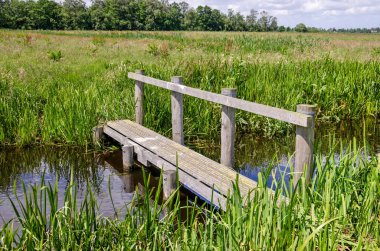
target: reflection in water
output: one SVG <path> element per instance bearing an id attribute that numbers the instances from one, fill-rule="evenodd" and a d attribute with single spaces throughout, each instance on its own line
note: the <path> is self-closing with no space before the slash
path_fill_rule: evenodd
<path id="1" fill-rule="evenodd" d="M 6 150 L 0 151 L 0 215 L 2 219 L 0 222 L 0 226 L 5 222 L 15 217 L 12 207 L 8 200 L 8 195 L 11 199 L 15 197 L 13 190 L 13 183 L 16 182 L 17 195 L 22 198 L 23 194 L 21 179 L 26 185 L 39 184 L 41 181 L 42 174 L 44 174 L 45 183 L 53 183 L 58 180 L 59 201 L 59 205 L 62 206 L 64 195 L 70 180 L 70 169 L 74 172 L 74 180 L 78 188 L 77 195 L 78 200 L 82 201 L 86 194 L 88 181 L 98 200 L 100 212 L 106 216 L 114 216 L 114 211 L 109 194 L 110 189 L 114 204 L 116 209 L 121 211 L 121 213 L 125 212 L 126 206 L 133 198 L 136 186 L 143 183 L 143 178 L 141 169 L 137 167 L 134 171 L 127 173 L 123 173 L 121 165 L 121 152 L 117 151 L 105 156 L 96 156 L 93 154 L 86 154 L 83 149 L 52 148 L 48 149 L 44 148 L 33 148 L 35 149 L 17 150 Z M 157 177 L 152 177 L 150 184 L 151 188 L 157 186 Z"/>

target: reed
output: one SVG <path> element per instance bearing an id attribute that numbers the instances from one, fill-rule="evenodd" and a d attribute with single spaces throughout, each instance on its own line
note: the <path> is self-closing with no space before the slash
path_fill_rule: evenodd
<path id="1" fill-rule="evenodd" d="M 318 104 L 317 123 L 334 123 L 344 120 L 360 120 L 364 117 L 378 117 L 380 109 L 380 63 L 378 55 L 371 52 L 376 44 L 375 37 L 358 38 L 353 35 L 350 40 L 327 34 L 306 36 L 244 33 L 139 32 L 49 32 L 45 31 L 28 33 L 15 31 L 0 31 L 0 47 L 6 56 L 0 59 L 0 144 L 15 144 L 21 146 L 38 143 L 47 144 L 91 145 L 91 127 L 108 120 L 133 118 L 133 82 L 127 78 L 127 72 L 143 68 L 147 75 L 166 80 L 175 75 L 182 75 L 186 85 L 218 93 L 225 87 L 237 87 L 239 98 L 295 111 L 297 103 Z M 217 137 L 220 127 L 220 107 L 185 96 L 184 105 L 185 136 Z M 145 121 L 147 126 L 165 135 L 170 135 L 170 96 L 167 92 L 147 86 L 145 107 L 146 113 Z M 269 137 L 287 134 L 295 130 L 287 124 L 240 112 L 236 114 L 238 131 Z M 60 51 L 59 60 L 53 60 L 48 57 L 52 51 Z M 152 53 L 150 48 L 157 48 L 157 53 Z M 29 43 L 25 45 L 26 36 Z"/>
<path id="2" fill-rule="evenodd" d="M 180 203 L 179 189 L 164 204 L 161 200 L 162 177 L 156 188 L 149 189 L 149 175 L 145 174 L 144 181 L 145 195 L 137 192 L 131 204 L 126 205 L 126 215 L 116 214 L 115 218 L 106 218 L 98 213 L 96 201 L 89 184 L 86 198 L 80 203 L 76 201 L 76 187 L 72 178 L 62 205 L 58 205 L 57 185 L 46 184 L 43 180 L 40 184 L 24 189 L 23 201 L 18 197 L 12 203 L 20 225 L 15 228 L 13 222 L 6 223 L 0 231 L 0 243 L 3 249 L 105 249 L 168 250 L 294 250 L 376 250 L 380 248 L 380 172 L 376 158 L 364 158 L 365 149 L 357 148 L 354 141 L 347 149 L 341 151 L 338 162 L 333 150 L 327 157 L 316 155 L 314 179 L 307 185 L 301 180 L 294 192 L 285 183 L 285 174 L 271 186 L 277 186 L 275 196 L 268 196 L 266 182 L 270 172 L 259 175 L 259 187 L 251 193 L 249 200 L 244 201 L 236 185 L 229 197 L 226 212 L 215 211 L 205 205 Z M 288 203 L 277 203 L 278 199 L 284 193 L 289 199 Z"/>

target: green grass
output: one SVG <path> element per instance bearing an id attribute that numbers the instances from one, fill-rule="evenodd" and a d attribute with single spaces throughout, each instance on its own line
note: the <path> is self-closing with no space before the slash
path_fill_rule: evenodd
<path id="1" fill-rule="evenodd" d="M 147 193 L 143 196 L 137 191 L 132 203 L 126 206 L 127 212 L 124 217 L 117 209 L 115 218 L 107 218 L 99 214 L 96 200 L 90 188 L 85 199 L 81 204 L 76 199 L 76 186 L 73 182 L 73 176 L 66 192 L 63 205 L 58 205 L 57 184 L 48 184 L 42 179 L 41 183 L 28 188 L 24 187 L 24 195 L 12 201 L 20 226 L 15 228 L 11 221 L 0 230 L 0 242 L 2 249 L 43 250 L 49 249 L 92 250 L 99 249 L 118 250 L 122 249 L 145 250 L 378 250 L 380 246 L 380 166 L 376 159 L 366 160 L 363 156 L 364 149 L 357 149 L 354 142 L 345 151 L 341 151 L 339 164 L 335 159 L 333 150 L 324 163 L 322 156 L 317 155 L 315 165 L 316 173 L 311 183 L 307 185 L 302 177 L 295 191 L 288 190 L 280 181 L 274 196 L 269 194 L 265 185 L 269 172 L 259 176 L 259 187 L 250 193 L 250 198 L 243 207 L 244 201 L 236 187 L 229 198 L 226 212 L 214 211 L 204 205 L 198 206 L 187 203 L 181 204 L 178 189 L 167 202 L 161 202 L 161 187 L 162 177 L 156 188 L 148 189 L 149 177 L 145 175 L 144 183 Z M 281 194 L 287 194 L 289 202 L 277 203 Z M 168 212 L 162 217 L 164 210 Z"/>
<path id="2" fill-rule="evenodd" d="M 20 146 L 38 143 L 49 144 L 88 145 L 91 141 L 91 128 L 100 123 L 114 119 L 134 118 L 133 82 L 127 78 L 127 72 L 143 68 L 147 75 L 166 80 L 175 75 L 183 75 L 185 85 L 219 93 L 223 87 L 236 87 L 240 98 L 294 111 L 298 103 L 318 104 L 317 123 L 333 123 L 344 120 L 360 120 L 364 117 L 378 117 L 380 109 L 380 63 L 378 54 L 373 53 L 377 46 L 376 36 L 351 35 L 351 41 L 346 35 L 338 36 L 333 34 L 315 35 L 296 35 L 243 33 L 169 32 L 52 32 L 0 31 L 0 48 L 4 56 L 0 60 L 0 143 L 4 145 L 15 144 Z M 220 127 L 220 107 L 191 97 L 185 97 L 185 132 L 187 136 L 200 135 L 217 138 Z M 145 108 L 146 113 L 145 120 L 147 126 L 166 135 L 170 135 L 170 93 L 147 85 Z M 240 132 L 248 132 L 269 137 L 290 133 L 295 129 L 287 124 L 238 111 L 237 118 L 237 127 Z"/>

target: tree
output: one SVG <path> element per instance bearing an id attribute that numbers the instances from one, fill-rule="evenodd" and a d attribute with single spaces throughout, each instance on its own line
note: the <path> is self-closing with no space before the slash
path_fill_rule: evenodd
<path id="1" fill-rule="evenodd" d="M 250 31 L 257 31 L 258 29 L 257 21 L 258 15 L 258 11 L 251 9 L 250 12 L 250 14 L 246 16 L 246 21 L 247 29 Z"/>
<path id="2" fill-rule="evenodd" d="M 184 30 L 195 30 L 196 26 L 196 17 L 197 13 L 196 12 L 193 8 L 191 8 L 187 10 L 185 16 L 183 20 L 183 26 Z"/>
<path id="3" fill-rule="evenodd" d="M 168 4 L 170 5 L 166 8 L 168 10 L 166 11 L 165 12 L 164 23 L 164 27 L 161 27 L 165 30 L 181 30 L 182 28 L 182 21 L 184 17 L 184 14 L 182 14 L 181 7 L 178 3 L 174 2 L 172 4 Z"/>
<path id="4" fill-rule="evenodd" d="M 193 29 L 197 30 L 214 31 L 221 30 L 224 26 L 223 17 L 219 10 L 214 10 L 208 6 L 198 6 L 194 13 L 187 13 L 192 15 L 188 17 L 188 21 L 191 16 L 195 19 L 195 23 L 193 23 Z"/>
<path id="5" fill-rule="evenodd" d="M 190 8 L 188 3 L 165 0 L 91 0 L 91 5 L 87 8 L 85 0 L 0 0 L 0 27 L 18 29 L 84 29 L 107 30 L 195 30 L 218 31 L 222 30 L 235 31 L 275 31 L 278 29 L 277 18 L 270 16 L 267 11 L 262 11 L 259 16 L 258 11 L 251 9 L 250 14 L 245 17 L 231 9 L 225 14 L 218 10 L 207 6 L 198 6 L 196 9 Z"/>
<path id="6" fill-rule="evenodd" d="M 92 29 L 99 30 L 101 30 L 105 29 L 104 23 L 105 15 L 104 17 L 105 7 L 105 1 L 103 0 L 92 0 L 92 3 L 90 9 L 89 8 L 90 20 Z"/>
<path id="7" fill-rule="evenodd" d="M 34 19 L 34 28 L 39 29 L 61 29 L 63 28 L 62 21 L 62 6 L 57 3 L 57 2 L 50 0 L 38 0 L 34 5 L 33 12 L 34 16 L 31 18 Z"/>
<path id="8" fill-rule="evenodd" d="M 228 30 L 233 31 L 242 31 L 246 30 L 246 23 L 243 16 L 238 12 L 235 13 L 231 8 L 230 10 L 229 8 L 227 17 L 228 19 L 227 24 L 228 22 L 227 28 Z"/>
<path id="9" fill-rule="evenodd" d="M 9 3 L 4 0 L 0 0 L 0 27 L 5 28 L 7 28 L 8 22 L 7 16 L 6 14 L 8 7 Z"/>
<path id="10" fill-rule="evenodd" d="M 269 16 L 268 12 L 264 11 L 263 10 L 260 14 L 260 18 L 258 20 L 258 26 L 260 31 L 267 31 L 269 30 L 269 26 L 271 21 L 271 16 Z"/>
<path id="11" fill-rule="evenodd" d="M 73 30 L 80 29 L 86 29 L 90 28 L 89 21 L 89 14 L 86 7 L 85 2 L 82 0 L 66 0 L 63 2 L 62 15 L 62 19 L 64 28 Z"/>
<path id="12" fill-rule="evenodd" d="M 277 31 L 278 27 L 277 18 L 275 17 L 271 17 L 271 21 L 269 26 L 269 30 L 272 31 Z"/>
<path id="13" fill-rule="evenodd" d="M 308 30 L 305 24 L 301 23 L 300 23 L 296 25 L 295 30 L 297 32 L 307 32 Z"/>
<path id="14" fill-rule="evenodd" d="M 285 32 L 286 30 L 285 25 L 284 27 L 283 25 L 279 27 L 278 30 L 280 32 Z"/>

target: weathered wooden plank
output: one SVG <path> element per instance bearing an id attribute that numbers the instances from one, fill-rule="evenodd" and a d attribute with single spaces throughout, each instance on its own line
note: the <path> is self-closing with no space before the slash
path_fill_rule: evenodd
<path id="1" fill-rule="evenodd" d="M 175 143 L 164 137 L 148 129 L 129 121 L 117 121 L 115 122 L 110 122 L 106 124 L 121 132 L 124 131 L 130 139 L 139 143 L 146 148 L 160 156 L 166 160 L 174 164 L 177 161 L 176 154 L 178 154 L 179 165 L 180 169 L 196 177 L 201 177 L 203 183 L 204 183 L 211 187 L 214 186 L 216 190 L 226 195 L 232 190 L 232 182 L 235 181 L 237 173 L 233 170 L 209 159 L 185 147 Z M 243 176 L 240 176 L 239 187 L 243 195 L 248 194 L 250 190 L 254 189 L 257 186 L 255 182 Z"/>
<path id="2" fill-rule="evenodd" d="M 312 117 L 312 122 L 309 127 L 305 127 L 297 126 L 296 129 L 296 149 L 295 158 L 294 177 L 293 182 L 295 187 L 299 180 L 302 176 L 305 169 L 306 173 L 306 182 L 308 182 L 312 176 L 313 162 L 313 155 L 314 133 L 314 118 L 316 111 L 316 105 L 297 105 L 297 111 L 308 115 Z"/>
<path id="3" fill-rule="evenodd" d="M 205 91 L 198 89 L 161 80 L 141 75 L 142 74 L 132 73 L 128 73 L 128 77 L 137 81 L 143 82 L 149 84 L 162 88 L 198 98 L 223 105 L 260 115 L 276 119 L 304 127 L 309 127 L 312 123 L 312 116 L 279 108 L 269 106 L 247 101 L 232 97 L 227 97 L 223 95 Z"/>
<path id="4" fill-rule="evenodd" d="M 104 132 L 111 137 L 117 141 L 121 144 L 130 144 L 134 146 L 134 151 L 141 164 L 147 165 L 148 162 L 163 170 L 177 170 L 176 166 L 169 162 L 135 142 L 127 138 L 121 133 L 106 125 L 104 128 Z M 197 179 L 193 176 L 179 169 L 178 170 L 179 180 L 182 185 L 191 192 L 195 194 L 203 200 L 220 208 L 225 210 L 226 204 L 226 198 L 222 195 L 217 192 Z M 146 160 L 143 164 L 140 160 Z"/>
<path id="5" fill-rule="evenodd" d="M 135 84 L 135 110 L 136 122 L 139 124 L 143 125 L 144 115 L 143 107 L 144 95 L 144 82 L 138 81 L 136 81 Z M 144 75 L 144 71 L 140 70 L 137 70 L 135 74 Z"/>
<path id="6" fill-rule="evenodd" d="M 97 126 L 93 128 L 93 144 L 96 146 L 100 144 L 103 134 L 103 126 Z"/>
<path id="7" fill-rule="evenodd" d="M 234 150 L 235 128 L 235 109 L 227 106 L 222 105 L 221 128 L 221 164 L 232 168 L 234 165 Z M 226 88 L 222 89 L 222 95 L 230 97 L 236 97 L 236 89 L 230 88 Z"/>
<path id="8" fill-rule="evenodd" d="M 227 180 L 223 179 L 228 176 L 229 180 L 235 181 L 237 172 L 208 158 L 184 146 L 177 144 L 147 128 L 138 125 L 128 120 L 109 122 L 111 123 L 115 123 L 124 127 L 129 137 L 137 137 L 137 140 L 142 140 L 145 147 L 149 148 L 173 163 L 175 163 L 177 156 L 180 162 L 181 167 L 186 167 L 190 171 L 195 173 L 205 180 L 209 179 L 206 175 L 211 173 L 219 179 L 213 183 L 219 183 L 221 184 Z M 252 189 L 256 188 L 256 182 L 243 176 L 240 176 L 240 183 Z M 227 182 L 227 186 L 232 186 L 231 182 Z M 245 191 L 243 187 L 241 191 Z"/>
<path id="9" fill-rule="evenodd" d="M 178 171 L 180 183 L 187 189 L 205 201 L 219 207 L 224 210 L 226 206 L 226 197 L 232 190 L 232 182 L 235 182 L 237 173 L 231 169 L 207 158 L 144 127 L 136 123 L 126 120 L 108 122 L 105 126 L 105 133 L 116 139 L 122 144 L 127 143 L 133 145 L 138 159 L 141 158 L 145 160 L 145 165 L 151 164 L 164 170 L 177 170 L 176 164 L 177 156 L 179 156 Z M 239 176 L 239 186 L 241 194 L 245 200 L 249 198 L 247 195 L 258 186 L 256 182 L 243 176 Z M 277 199 L 277 204 L 289 201 L 285 197 L 281 196 Z M 274 196 L 275 192 L 271 189 L 267 189 L 269 196 Z"/>
<path id="10" fill-rule="evenodd" d="M 122 151 L 123 169 L 125 171 L 129 171 L 132 169 L 134 162 L 134 154 L 133 145 L 129 144 L 122 146 Z"/>
<path id="11" fill-rule="evenodd" d="M 169 199 L 169 198 L 176 189 L 177 183 L 176 178 L 177 180 L 177 172 L 174 170 L 168 170 L 163 172 L 163 200 L 165 201 Z"/>
<path id="12" fill-rule="evenodd" d="M 178 143 L 182 145 L 184 145 L 184 139 L 183 118 L 183 95 L 180 93 L 173 91 L 172 90 L 171 98 L 171 102 L 172 122 L 172 137 L 173 141 Z M 174 84 L 182 85 L 183 83 L 182 77 L 178 76 L 174 76 L 171 80 Z"/>

